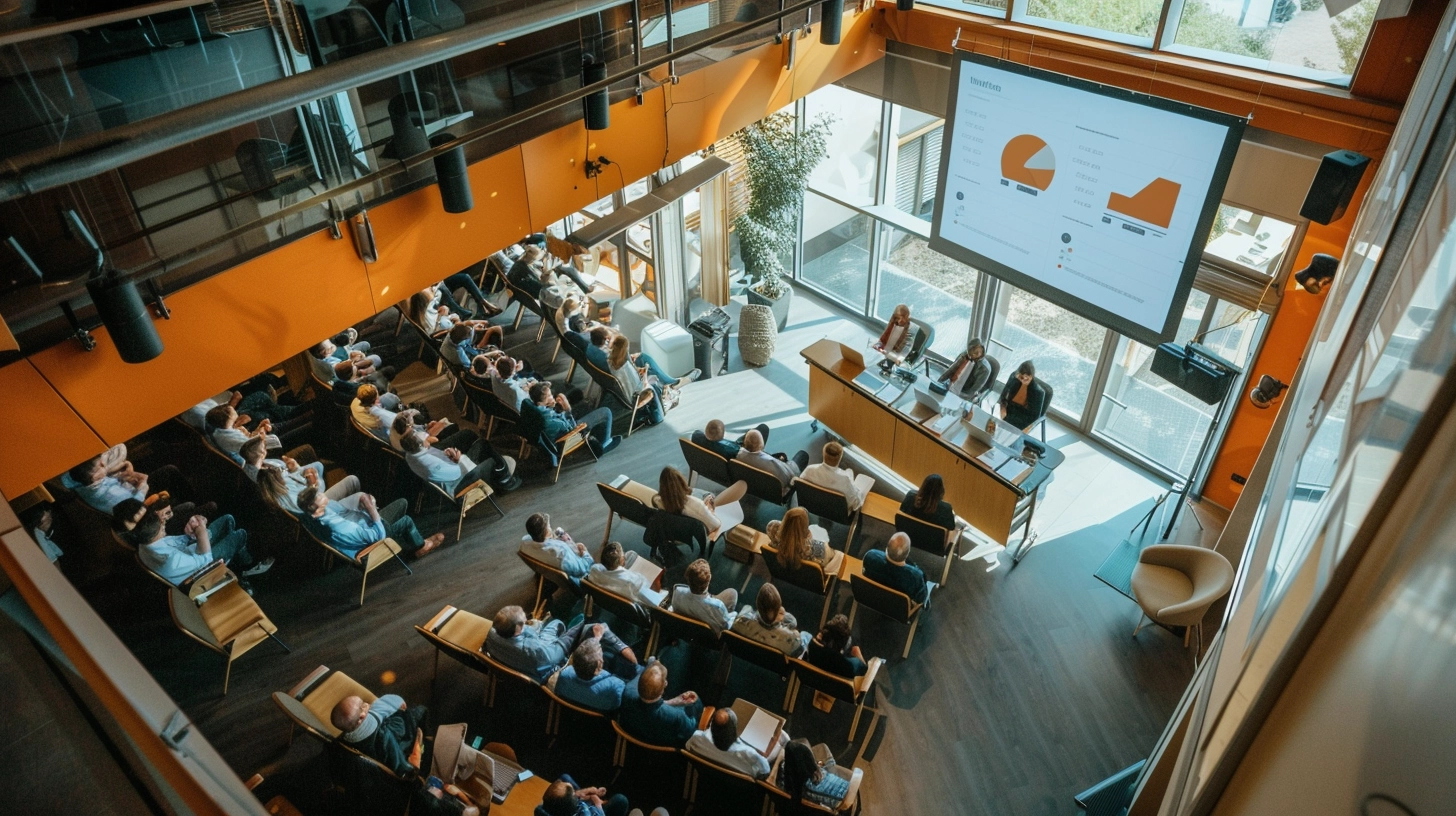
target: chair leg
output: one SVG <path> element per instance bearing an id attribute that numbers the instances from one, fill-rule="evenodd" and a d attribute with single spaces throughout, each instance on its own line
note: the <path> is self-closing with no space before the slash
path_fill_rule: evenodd
<path id="1" fill-rule="evenodd" d="M 367 586 L 368 573 L 366 569 L 361 580 L 361 585 L 358 603 L 360 607 L 364 604 L 365 590 Z"/>
<path id="2" fill-rule="evenodd" d="M 399 562 L 406 570 L 408 574 L 413 575 L 413 572 L 408 563 L 403 560 L 399 553 L 395 553 L 393 556 L 395 560 Z"/>
<path id="3" fill-rule="evenodd" d="M 1140 612 L 1137 624 L 1135 627 L 1132 637 L 1135 639 L 1145 619 L 1145 615 L 1140 611 Z"/>
<path id="4" fill-rule="evenodd" d="M 615 512 L 609 509 L 608 521 L 606 527 L 602 544 L 604 546 L 610 541 L 610 533 L 612 528 L 615 515 Z"/>
<path id="5" fill-rule="evenodd" d="M 222 693 L 225 697 L 229 689 L 231 667 L 233 661 L 230 655 L 227 658 L 225 672 L 223 689 Z"/>
<path id="6" fill-rule="evenodd" d="M 955 559 L 953 556 L 953 548 L 952 552 L 948 552 L 944 560 L 943 568 L 940 585 L 941 587 L 945 586 L 947 582 L 951 564 Z"/>
<path id="7" fill-rule="evenodd" d="M 910 628 L 902 655 L 902 659 L 908 658 L 916 631 L 921 617 L 917 615 Z"/>
<path id="8" fill-rule="evenodd" d="M 856 708 L 855 714 L 852 720 L 849 735 L 849 742 L 853 743 L 857 730 L 857 726 L 862 714 L 864 706 L 864 699 L 862 696 L 860 701 Z"/>
<path id="9" fill-rule="evenodd" d="M 521 323 L 525 312 L 525 305 L 517 300 L 518 309 L 517 313 L 512 324 L 512 330 L 513 332 L 519 329 Z"/>
<path id="10" fill-rule="evenodd" d="M 538 617 L 540 608 L 542 603 L 542 596 L 544 591 L 545 577 L 538 574 L 536 594 L 533 610 L 533 617 Z"/>
<path id="11" fill-rule="evenodd" d="M 543 317 L 538 324 L 538 332 L 534 342 L 539 343 L 544 335 L 545 321 Z"/>
<path id="12" fill-rule="evenodd" d="M 851 608 L 848 617 L 849 624 L 852 628 L 858 609 L 858 604 L 857 600 L 852 600 Z"/>
<path id="13" fill-rule="evenodd" d="M 561 342 L 559 338 L 555 345 L 552 356 L 550 360 L 550 364 L 554 365 L 559 355 L 561 347 Z"/>
<path id="14" fill-rule="evenodd" d="M 285 653 L 291 653 L 291 648 L 287 646 L 287 644 L 277 637 L 275 633 L 269 632 L 265 628 L 265 634 L 284 649 Z"/>
<path id="15" fill-rule="evenodd" d="M 457 523 L 457 543 L 462 539 L 463 523 L 466 515 L 466 511 L 462 502 L 462 504 Z"/>
<path id="16" fill-rule="evenodd" d="M 784 705 L 784 711 L 788 714 L 792 714 L 797 700 L 799 687 L 800 687 L 796 672 L 791 672 L 788 682 L 787 694 Z"/>
<path id="17" fill-rule="evenodd" d="M 492 496 L 487 496 L 487 499 L 499 515 L 500 515 L 503 519 L 505 515 L 503 511 L 496 502 Z"/>

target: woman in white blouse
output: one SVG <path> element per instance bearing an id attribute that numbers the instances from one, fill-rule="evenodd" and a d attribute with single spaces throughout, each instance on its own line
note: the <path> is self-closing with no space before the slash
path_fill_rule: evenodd
<path id="1" fill-rule="evenodd" d="M 709 540 L 716 539 L 723 525 L 714 511 L 717 507 L 739 501 L 747 492 L 747 483 L 741 479 L 716 495 L 703 491 L 693 491 L 683 476 L 675 467 L 667 466 L 661 470 L 658 495 L 653 500 L 654 506 L 672 513 L 697 519 L 707 527 Z"/>

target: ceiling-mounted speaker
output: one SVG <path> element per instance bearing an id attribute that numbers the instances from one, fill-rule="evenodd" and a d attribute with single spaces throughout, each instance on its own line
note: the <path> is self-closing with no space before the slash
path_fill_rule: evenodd
<path id="1" fill-rule="evenodd" d="M 146 362 L 160 356 L 164 347 L 155 327 L 152 315 L 142 298 L 135 283 L 108 277 L 87 283 L 87 288 L 101 320 L 113 341 L 122 360 L 131 364 Z"/>
<path id="2" fill-rule="evenodd" d="M 821 5 L 820 43 L 828 45 L 838 45 L 841 41 L 843 10 L 842 0 L 826 0 Z"/>
<path id="3" fill-rule="evenodd" d="M 1327 225 L 1343 216 L 1370 161 L 1370 157 L 1348 150 L 1340 150 L 1324 155 L 1300 211 L 1301 216 L 1318 223 Z"/>
<path id="4" fill-rule="evenodd" d="M 897 0 L 896 6 L 899 11 L 910 11 L 914 9 L 914 0 Z"/>
<path id="5" fill-rule="evenodd" d="M 610 103 L 608 90 L 602 89 L 583 98 L 583 107 L 586 130 L 606 130 L 609 126 L 609 111 Z M 583 58 L 582 81 L 583 87 L 607 79 L 607 67 L 606 63 L 588 55 Z"/>
<path id="6" fill-rule="evenodd" d="M 468 177 L 467 164 L 463 145 L 436 156 L 433 160 L 444 210 L 449 213 L 462 213 L 470 211 L 473 207 L 473 196 Z M 450 134 L 442 132 L 431 138 L 431 146 L 436 147 L 448 143 L 455 138 Z"/>

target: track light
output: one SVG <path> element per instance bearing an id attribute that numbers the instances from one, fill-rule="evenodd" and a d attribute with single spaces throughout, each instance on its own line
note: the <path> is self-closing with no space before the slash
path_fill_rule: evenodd
<path id="1" fill-rule="evenodd" d="M 606 130 L 609 126 L 609 110 L 610 102 L 608 89 L 602 89 L 583 98 L 583 107 L 586 130 Z M 583 55 L 582 79 L 583 87 L 607 79 L 607 64 L 588 54 Z"/>
<path id="2" fill-rule="evenodd" d="M 827 45 L 838 45 L 841 41 L 841 35 L 843 12 L 843 0 L 825 0 L 821 5 L 820 43 Z"/>
<path id="3" fill-rule="evenodd" d="M 463 145 L 436 156 L 433 160 L 444 210 L 449 213 L 462 213 L 470 211 L 473 207 L 473 197 L 467 173 L 467 164 Z M 437 147 L 446 144 L 455 139 L 451 134 L 443 132 L 431 137 L 431 147 Z"/>
<path id="4" fill-rule="evenodd" d="M 124 362 L 134 364 L 152 360 L 162 353 L 164 346 L 156 330 L 151 313 L 143 300 L 135 282 L 119 279 L 113 272 L 88 283 L 87 288 L 101 320 L 115 344 L 119 355 Z"/>
<path id="5" fill-rule="evenodd" d="M 1293 274 L 1297 283 L 1312 295 L 1319 295 L 1331 284 L 1335 277 L 1338 266 L 1339 259 L 1328 254 L 1316 253 L 1311 259 L 1309 266 Z"/>
<path id="6" fill-rule="evenodd" d="M 1289 386 L 1271 375 L 1263 374 L 1258 383 L 1249 393 L 1249 398 L 1252 404 L 1261 409 L 1266 409 L 1275 403 Z"/>

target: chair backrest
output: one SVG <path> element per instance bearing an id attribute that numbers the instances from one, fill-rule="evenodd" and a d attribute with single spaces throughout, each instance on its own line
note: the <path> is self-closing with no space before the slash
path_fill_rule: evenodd
<path id="1" fill-rule="evenodd" d="M 789 497 L 785 493 L 783 486 L 777 476 L 767 471 L 761 470 L 737 459 L 727 461 L 729 480 L 727 484 L 740 480 L 745 481 L 748 486 L 748 492 L 758 498 L 769 503 L 781 505 L 786 503 Z"/>
<path id="2" fill-rule="evenodd" d="M 910 367 L 919 362 L 925 350 L 932 345 L 935 335 L 934 327 L 921 319 L 911 317 L 911 323 L 916 327 L 916 334 L 911 343 L 911 347 L 904 361 L 905 367 Z"/>
<path id="3" fill-rule="evenodd" d="M 800 683 L 842 701 L 854 703 L 858 697 L 855 680 L 827 672 L 800 658 L 790 658 L 789 663 Z"/>
<path id="4" fill-rule="evenodd" d="M 913 548 L 945 556 L 949 555 L 950 549 L 949 530 L 940 526 L 898 511 L 895 518 L 895 527 L 897 532 L 903 532 L 908 535 Z"/>
<path id="5" fill-rule="evenodd" d="M 490 673 L 516 681 L 520 682 L 537 689 L 544 689 L 543 684 L 535 678 L 505 664 L 498 659 L 490 655 L 488 651 L 481 651 L 481 658 Z"/>
<path id="6" fill-rule="evenodd" d="M 883 615 L 903 624 L 909 624 L 920 610 L 920 605 L 916 603 L 906 594 L 874 581 L 859 574 L 850 574 L 851 591 L 855 601 Z"/>
<path id="7" fill-rule="evenodd" d="M 503 280 L 511 294 L 511 299 L 516 301 L 545 320 L 545 311 L 535 296 L 521 288 L 507 276 L 503 276 Z"/>
<path id="8" fill-rule="evenodd" d="M 670 746 L 655 745 L 641 740 L 624 730 L 618 721 L 613 720 L 611 725 L 617 736 L 630 745 L 640 750 L 656 755 L 661 759 L 675 758 L 680 752 L 676 747 Z"/>
<path id="9" fill-rule="evenodd" d="M 989 368 L 989 374 L 986 382 L 981 389 L 972 396 L 972 402 L 979 403 L 987 393 L 994 389 L 1000 373 L 1001 365 L 995 357 L 988 355 L 985 358 Z"/>
<path id="10" fill-rule="evenodd" d="M 605 395 L 609 396 L 629 411 L 635 407 L 635 396 L 626 394 L 622 384 L 614 374 L 601 368 L 588 359 L 584 364 L 585 370 Z"/>
<path id="11" fill-rule="evenodd" d="M 648 526 L 657 510 L 645 503 L 637 497 L 606 484 L 598 483 L 597 488 L 611 511 L 623 518 L 644 527 Z"/>
<path id="12" fill-rule="evenodd" d="M 716 483 L 726 486 L 732 484 L 734 480 L 729 473 L 728 460 L 717 453 L 701 446 L 684 437 L 678 439 L 685 460 L 690 470 Z"/>
<path id="13" fill-rule="evenodd" d="M 719 635 L 705 622 L 679 614 L 664 607 L 653 607 L 648 610 L 651 617 L 659 628 L 661 634 L 671 639 L 684 640 L 693 644 L 710 648 L 719 648 L 721 644 Z"/>
<path id="14" fill-rule="evenodd" d="M 224 652 L 223 644 L 208 625 L 201 612 L 199 605 L 185 593 L 176 588 L 171 588 L 168 593 L 171 615 L 176 626 L 203 644 L 220 653 Z"/>
<path id="15" fill-rule="evenodd" d="M 796 477 L 793 481 L 794 492 L 801 507 L 811 514 L 828 519 L 839 524 L 850 525 L 853 520 L 853 514 L 849 509 L 847 497 L 841 493 Z"/>
<path id="16" fill-rule="evenodd" d="M 592 599 L 594 606 L 604 609 L 623 621 L 643 629 L 650 628 L 652 619 L 648 609 L 634 599 L 624 597 L 593 582 L 588 579 L 582 581 L 582 588 L 586 595 Z"/>
<path id="17" fill-rule="evenodd" d="M 643 541 L 654 550 L 675 546 L 680 543 L 696 544 L 700 552 L 706 555 L 708 539 L 706 526 L 701 521 L 691 517 L 665 512 L 656 512 L 649 519 Z"/>
<path id="18" fill-rule="evenodd" d="M 487 671 L 482 659 L 482 648 L 491 625 L 490 621 L 452 606 L 447 606 L 423 626 L 416 625 L 415 629 L 440 652 L 476 671 Z"/>
<path id="19" fill-rule="evenodd" d="M 272 695 L 275 702 L 298 725 L 327 743 L 334 741 L 340 733 L 330 722 L 331 711 L 338 702 L 349 696 L 358 696 L 366 702 L 372 703 L 377 699 L 375 695 L 342 672 L 333 672 L 321 665 L 288 692 L 276 692 Z"/>
<path id="20" fill-rule="evenodd" d="M 496 419 L 514 424 L 520 422 L 519 405 L 513 409 L 502 402 L 492 389 L 480 383 L 471 377 L 466 377 L 460 381 L 464 387 L 468 401 L 482 413 Z"/>
<path id="21" fill-rule="evenodd" d="M 778 649 L 748 638 L 730 629 L 723 632 L 722 640 L 727 649 L 735 658 L 740 658 L 775 673 L 782 678 L 787 678 L 791 671 L 787 655 Z"/>
<path id="22" fill-rule="evenodd" d="M 299 519 L 299 525 L 306 536 L 332 554 L 356 568 L 363 569 L 363 564 L 357 559 L 357 554 L 351 555 L 337 548 L 330 540 L 326 540 L 318 535 L 311 526 L 302 519 Z"/>
<path id="23" fill-rule="evenodd" d="M 761 548 L 761 553 L 772 577 L 821 595 L 828 592 L 831 576 L 826 575 L 821 565 L 812 561 L 803 561 L 793 566 L 787 566 L 782 563 L 779 550 L 772 546 L 766 545 Z"/>
<path id="24" fill-rule="evenodd" d="M 758 793 L 761 797 L 765 792 L 759 781 L 753 777 L 719 764 L 685 749 L 682 753 L 687 760 L 701 769 L 700 773 L 705 772 L 708 777 L 718 780 L 726 790 L 741 791 L 745 794 Z M 728 794 L 725 789 L 725 794 L 734 796 L 742 794 Z"/>
<path id="25" fill-rule="evenodd" d="M 559 588 L 565 589 L 579 596 L 583 593 L 580 586 L 567 575 L 562 569 L 533 558 L 518 550 L 517 555 L 527 566 L 533 572 L 543 577 L 550 583 Z"/>
<path id="26" fill-rule="evenodd" d="M 1036 419 L 1044 418 L 1048 413 L 1054 397 L 1054 388 L 1048 383 L 1036 377 L 1035 381 L 1042 386 L 1045 391 L 1046 397 L 1043 403 L 1042 410 Z"/>

